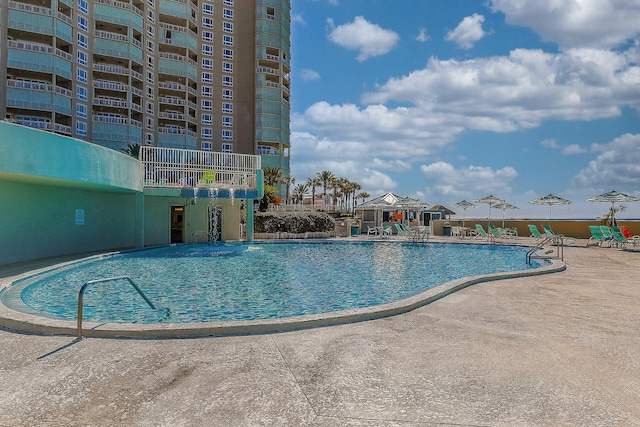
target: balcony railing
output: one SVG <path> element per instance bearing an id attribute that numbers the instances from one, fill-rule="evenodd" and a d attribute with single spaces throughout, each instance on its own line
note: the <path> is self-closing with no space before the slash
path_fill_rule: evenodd
<path id="1" fill-rule="evenodd" d="M 162 187 L 237 188 L 253 189 L 257 187 L 256 173 L 261 167 L 261 161 L 260 156 L 206 151 L 141 146 L 139 158 L 144 166 L 144 185 L 148 187 Z"/>

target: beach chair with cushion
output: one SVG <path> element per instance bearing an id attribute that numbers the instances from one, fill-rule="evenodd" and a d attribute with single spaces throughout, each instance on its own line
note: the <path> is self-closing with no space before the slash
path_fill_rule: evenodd
<path id="1" fill-rule="evenodd" d="M 625 226 L 619 226 L 620 230 L 625 238 L 630 239 L 640 239 L 640 236 L 636 235 L 632 235 L 632 234 L 629 229 Z"/>
<path id="2" fill-rule="evenodd" d="M 614 226 L 611 230 L 613 237 L 611 244 L 616 246 L 620 248 L 625 248 L 629 245 L 633 246 L 634 250 L 640 246 L 640 236 L 635 236 L 636 238 L 627 239 L 622 233 L 621 228 Z"/>
<path id="3" fill-rule="evenodd" d="M 540 233 L 537 227 L 533 224 L 528 224 L 528 228 L 529 228 L 532 234 L 531 234 L 530 238 L 533 238 L 537 240 L 542 240 L 544 236 Z"/>
<path id="4" fill-rule="evenodd" d="M 591 235 L 587 243 L 587 246 L 611 246 L 610 239 L 606 239 L 602 233 L 601 227 L 597 226 L 589 226 L 589 228 Z"/>

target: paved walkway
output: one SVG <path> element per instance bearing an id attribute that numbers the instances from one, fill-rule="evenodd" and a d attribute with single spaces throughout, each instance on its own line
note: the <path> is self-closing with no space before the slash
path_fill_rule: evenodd
<path id="1" fill-rule="evenodd" d="M 640 426 L 640 253 L 612 249 L 571 247 L 565 250 L 566 272 L 478 284 L 404 315 L 355 324 L 268 335 L 172 340 L 127 340 L 90 338 L 75 342 L 71 337 L 24 335 L 0 330 L 0 425 L 5 426 L 336 426 Z"/>

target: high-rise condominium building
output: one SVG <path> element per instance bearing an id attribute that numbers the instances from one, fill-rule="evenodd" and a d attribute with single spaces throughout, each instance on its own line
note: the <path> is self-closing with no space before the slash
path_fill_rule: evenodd
<path id="1" fill-rule="evenodd" d="M 133 144 L 262 155 L 262 165 L 281 168 L 285 175 L 289 175 L 290 116 L 290 0 L 0 0 L 0 15 L 0 117 L 33 127 L 77 138 L 115 149 L 125 148 Z"/>

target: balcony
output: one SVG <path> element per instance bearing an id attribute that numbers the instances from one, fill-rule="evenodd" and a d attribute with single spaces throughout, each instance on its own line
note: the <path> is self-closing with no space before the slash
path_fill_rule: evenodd
<path id="1" fill-rule="evenodd" d="M 144 187 L 191 187 L 193 194 L 197 194 L 199 188 L 237 190 L 255 190 L 258 186 L 258 173 L 261 169 L 261 156 L 204 151 L 142 146 L 140 150 L 139 158 L 144 168 Z"/>

